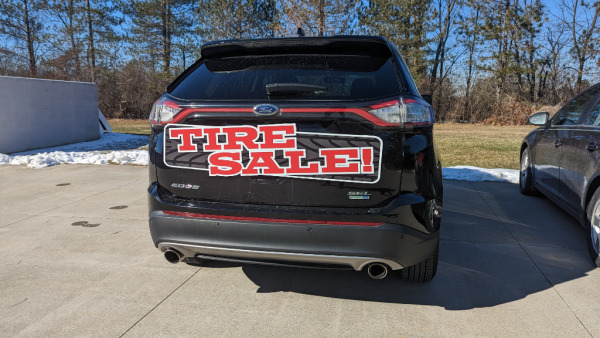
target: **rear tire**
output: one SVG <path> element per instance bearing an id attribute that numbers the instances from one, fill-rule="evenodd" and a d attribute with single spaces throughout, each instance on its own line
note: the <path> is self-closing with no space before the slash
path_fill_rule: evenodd
<path id="1" fill-rule="evenodd" d="M 587 212 L 586 229 L 587 234 L 588 250 L 593 262 L 595 263 L 597 267 L 600 267 L 600 188 L 595 191 L 595 192 L 587 206 Z"/>
<path id="2" fill-rule="evenodd" d="M 520 163 L 520 167 L 519 184 L 521 193 L 527 195 L 532 195 L 535 193 L 535 189 L 533 187 L 533 179 L 531 165 L 531 160 L 529 150 L 527 146 L 523 151 L 521 156 Z"/>
<path id="3" fill-rule="evenodd" d="M 433 254 L 425 260 L 417 264 L 402 269 L 398 271 L 399 276 L 401 280 L 416 282 L 428 282 L 432 280 L 436 274 L 438 264 L 439 242 Z"/>

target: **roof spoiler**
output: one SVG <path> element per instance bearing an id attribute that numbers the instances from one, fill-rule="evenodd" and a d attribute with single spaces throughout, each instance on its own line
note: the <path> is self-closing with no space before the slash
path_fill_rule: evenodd
<path id="1" fill-rule="evenodd" d="M 347 54 L 381 56 L 390 56 L 391 52 L 386 39 L 378 36 L 334 36 L 330 37 L 303 37 L 281 38 L 219 41 L 208 43 L 201 47 L 201 54 L 202 58 L 211 58 L 227 56 L 262 55 L 266 55 L 275 53 L 306 54 Z"/>

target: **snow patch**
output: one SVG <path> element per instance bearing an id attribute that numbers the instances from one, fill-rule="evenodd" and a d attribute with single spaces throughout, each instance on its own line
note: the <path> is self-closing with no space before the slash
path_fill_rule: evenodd
<path id="1" fill-rule="evenodd" d="M 455 166 L 451 167 L 443 168 L 443 178 L 450 180 L 477 181 L 500 182 L 505 182 L 517 184 L 519 183 L 519 171 L 512 169 L 489 169 L 470 166 Z"/>
<path id="2" fill-rule="evenodd" d="M 76 143 L 62 146 L 39 149 L 16 153 L 10 155 L 0 154 L 0 164 L 21 165 L 25 165 L 31 168 L 40 168 L 60 164 L 124 164 L 148 165 L 148 154 L 146 150 L 139 150 L 142 146 L 147 146 L 148 142 L 148 136 L 144 136 L 116 133 L 107 133 L 102 135 L 100 139 L 92 141 Z"/>

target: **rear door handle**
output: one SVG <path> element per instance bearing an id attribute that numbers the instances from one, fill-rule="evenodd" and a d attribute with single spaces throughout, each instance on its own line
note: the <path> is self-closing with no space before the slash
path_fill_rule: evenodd
<path id="1" fill-rule="evenodd" d="M 592 152 L 597 150 L 600 149 L 600 146 L 594 143 L 589 143 L 591 144 L 588 144 L 586 148 L 587 150 Z"/>
<path id="2" fill-rule="evenodd" d="M 563 144 L 563 143 L 560 139 L 556 139 L 555 141 L 554 139 L 553 145 L 556 147 L 562 146 Z"/>

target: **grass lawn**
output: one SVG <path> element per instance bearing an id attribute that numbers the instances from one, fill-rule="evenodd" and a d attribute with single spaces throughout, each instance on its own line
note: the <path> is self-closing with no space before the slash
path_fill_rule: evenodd
<path id="1" fill-rule="evenodd" d="M 464 124 L 435 124 L 434 133 L 438 147 L 441 153 L 443 166 L 469 165 L 486 168 L 499 168 L 518 169 L 519 163 L 519 151 L 522 140 L 534 126 L 495 126 Z M 109 122 L 115 132 L 145 135 L 150 135 L 150 125 L 148 120 L 110 119 Z"/>
<path id="2" fill-rule="evenodd" d="M 535 126 L 496 126 L 465 124 L 436 124 L 434 128 L 434 135 L 436 139 L 436 143 L 441 153 L 443 166 L 447 167 L 459 165 L 468 165 L 486 168 L 496 168 L 519 169 L 519 151 L 523 139 Z"/>
<path id="3" fill-rule="evenodd" d="M 146 119 L 108 119 L 109 124 L 112 128 L 113 132 L 122 133 L 134 134 L 141 135 L 149 135 L 151 130 L 149 121 Z"/>

